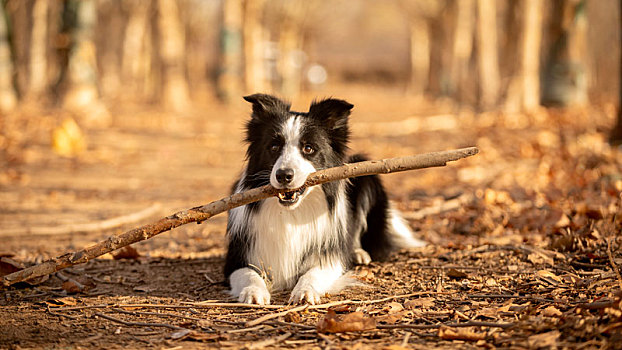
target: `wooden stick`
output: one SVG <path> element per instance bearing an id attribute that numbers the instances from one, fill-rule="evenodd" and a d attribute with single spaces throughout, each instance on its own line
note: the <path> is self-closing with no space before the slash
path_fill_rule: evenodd
<path id="1" fill-rule="evenodd" d="M 71 266 L 84 263 L 99 256 L 134 243 L 148 239 L 154 236 L 185 224 L 193 222 L 201 223 L 215 215 L 229 210 L 233 208 L 274 196 L 285 190 L 274 189 L 271 184 L 232 195 L 205 205 L 181 211 L 150 224 L 145 225 L 118 235 L 114 235 L 99 243 L 90 246 L 76 252 L 67 253 L 50 260 L 7 275 L 2 277 L 2 285 L 6 287 L 16 283 L 52 273 Z M 305 186 L 313 186 L 329 182 L 353 177 L 396 172 L 433 167 L 445 166 L 447 162 L 454 161 L 477 154 L 479 150 L 475 147 L 396 158 L 366 161 L 358 163 L 346 164 L 342 166 L 320 170 L 310 175 L 305 182 Z"/>

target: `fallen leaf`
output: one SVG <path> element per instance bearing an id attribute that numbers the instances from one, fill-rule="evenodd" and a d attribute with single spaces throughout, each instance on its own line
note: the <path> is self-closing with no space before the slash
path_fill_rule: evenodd
<path id="1" fill-rule="evenodd" d="M 287 322 L 295 323 L 299 323 L 301 321 L 301 317 L 299 313 L 297 312 L 292 312 L 285 315 L 284 320 Z"/>
<path id="2" fill-rule="evenodd" d="M 85 286 L 74 280 L 68 280 L 64 282 L 63 281 L 62 287 L 67 293 L 72 294 L 79 293 L 83 291 L 85 287 Z"/>
<path id="3" fill-rule="evenodd" d="M 136 260 L 140 255 L 136 249 L 131 246 L 126 246 L 114 252 L 112 252 L 112 255 L 114 259 L 115 260 L 125 259 L 129 259 Z"/>
<path id="4" fill-rule="evenodd" d="M 546 333 L 543 333 L 530 336 L 527 341 L 531 348 L 543 348 L 552 347 L 556 345 L 557 340 L 560 336 L 560 332 L 558 330 L 554 330 Z"/>
<path id="5" fill-rule="evenodd" d="M 434 298 L 430 297 L 424 297 L 426 298 L 422 298 L 407 300 L 404 304 L 404 305 L 407 309 L 422 308 L 430 308 L 435 306 L 435 303 Z"/>
<path id="6" fill-rule="evenodd" d="M 321 333 L 338 333 L 352 331 L 362 331 L 371 330 L 376 328 L 376 320 L 372 317 L 368 316 L 361 312 L 355 312 L 342 315 L 337 315 L 334 310 L 329 310 L 322 320 L 321 319 L 317 326 L 317 331 Z"/>
<path id="7" fill-rule="evenodd" d="M 468 274 L 462 271 L 459 271 L 453 268 L 450 268 L 447 272 L 447 276 L 451 278 L 458 279 L 463 279 L 468 277 Z"/>
<path id="8" fill-rule="evenodd" d="M 8 257 L 0 257 L 0 277 L 7 275 L 11 273 L 16 272 L 24 268 L 23 264 L 20 263 Z"/>
<path id="9" fill-rule="evenodd" d="M 378 322 L 382 322 L 388 324 L 394 324 L 403 319 L 407 312 L 406 311 L 402 311 L 400 312 L 394 313 L 382 316 L 379 316 L 375 317 L 376 321 Z"/>
<path id="10" fill-rule="evenodd" d="M 183 330 L 179 330 L 168 335 L 169 338 L 175 340 L 179 340 L 184 338 L 188 336 L 192 331 L 189 329 L 181 329 Z"/>
<path id="11" fill-rule="evenodd" d="M 52 306 L 64 306 L 62 305 L 69 306 L 73 306 L 77 304 L 76 298 L 72 297 L 62 297 L 64 298 L 49 299 L 44 302 Z"/>
<path id="12" fill-rule="evenodd" d="M 387 310 L 389 314 L 393 314 L 401 311 L 405 308 L 402 305 L 402 304 L 396 302 L 392 302 L 388 304 L 388 308 Z"/>
<path id="13" fill-rule="evenodd" d="M 446 340 L 456 340 L 477 341 L 485 339 L 486 335 L 487 334 L 475 332 L 473 327 L 458 328 L 440 327 L 438 333 L 439 338 Z"/>
<path id="14" fill-rule="evenodd" d="M 563 279 L 562 278 L 547 270 L 540 270 L 536 272 L 536 273 L 539 278 L 550 284 L 554 286 L 556 286 L 561 283 L 563 283 Z"/>
<path id="15" fill-rule="evenodd" d="M 560 310 L 553 306 L 548 306 L 548 307 L 544 309 L 542 313 L 543 313 L 544 316 L 553 317 L 557 317 L 562 316 L 562 312 Z"/>

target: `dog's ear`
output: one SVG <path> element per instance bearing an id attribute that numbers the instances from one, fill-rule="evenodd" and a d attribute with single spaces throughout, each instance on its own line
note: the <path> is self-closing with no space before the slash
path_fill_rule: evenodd
<path id="1" fill-rule="evenodd" d="M 354 106 L 346 101 L 337 99 L 328 99 L 320 101 L 314 101 L 309 108 L 309 115 L 322 120 L 325 124 L 331 128 L 336 129 L 347 126 L 348 118 L 350 111 Z"/>
<path id="2" fill-rule="evenodd" d="M 257 93 L 259 94 L 255 94 L 243 97 L 248 102 L 252 103 L 252 108 L 253 112 L 252 114 L 253 118 L 261 118 L 268 115 L 272 115 L 281 113 L 285 113 L 289 112 L 290 105 L 276 97 L 266 94 L 261 94 Z"/>

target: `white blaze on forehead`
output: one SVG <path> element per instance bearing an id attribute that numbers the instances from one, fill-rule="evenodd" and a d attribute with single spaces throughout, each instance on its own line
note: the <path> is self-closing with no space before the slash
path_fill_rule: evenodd
<path id="1" fill-rule="evenodd" d="M 277 188 L 281 188 L 285 187 L 292 188 L 297 188 L 302 186 L 309 174 L 316 171 L 315 167 L 307 160 L 303 157 L 300 151 L 300 142 L 302 127 L 302 122 L 299 116 L 293 115 L 286 120 L 281 129 L 284 139 L 284 144 L 281 150 L 281 154 L 275 163 L 273 167 L 270 179 L 271 184 Z M 286 186 L 280 185 L 276 179 L 276 171 L 280 169 L 292 169 L 294 172 L 294 177 L 292 182 Z"/>
<path id="2" fill-rule="evenodd" d="M 300 139 L 301 119 L 297 116 L 291 116 L 286 122 L 283 126 L 282 130 L 285 141 L 285 145 L 293 144 L 297 147 L 299 143 Z"/>

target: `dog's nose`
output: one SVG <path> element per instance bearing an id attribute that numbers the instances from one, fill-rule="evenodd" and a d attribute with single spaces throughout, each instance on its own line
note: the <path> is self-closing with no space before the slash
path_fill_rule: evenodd
<path id="1" fill-rule="evenodd" d="M 294 177 L 294 170 L 290 168 L 286 168 L 284 169 L 278 169 L 276 172 L 276 179 L 279 184 L 285 185 L 289 184 L 293 181 Z"/>

